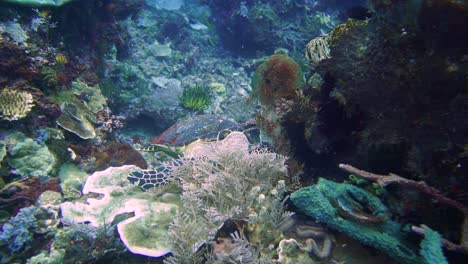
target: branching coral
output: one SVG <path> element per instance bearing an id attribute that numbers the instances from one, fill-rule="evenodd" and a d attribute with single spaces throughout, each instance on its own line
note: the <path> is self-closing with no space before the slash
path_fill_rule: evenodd
<path id="1" fill-rule="evenodd" d="M 27 115 L 31 110 L 34 105 L 33 102 L 33 98 L 31 94 L 26 92 L 21 92 L 4 89 L 0 94 L 0 118 L 4 120 L 11 121 L 18 120 L 23 118 L 27 116 Z"/>
<path id="2" fill-rule="evenodd" d="M 192 259 L 202 244 L 213 240 L 216 233 L 220 227 L 225 221 L 230 220 L 239 223 L 249 221 L 257 231 L 252 231 L 253 237 L 262 238 L 264 241 L 254 241 L 264 243 L 266 247 L 277 239 L 275 231 L 284 215 L 284 211 L 281 199 L 271 198 L 282 196 L 284 187 L 284 181 L 275 188 L 274 183 L 286 177 L 285 157 L 280 156 L 263 150 L 255 152 L 249 154 L 247 148 L 227 144 L 220 147 L 210 147 L 209 159 L 204 156 L 193 157 L 184 159 L 182 163 L 174 167 L 173 176 L 181 180 L 183 189 L 182 198 L 183 206 L 181 213 L 172 226 L 171 230 L 184 230 L 183 235 L 179 232 L 170 234 L 175 242 L 173 249 L 174 258 L 181 260 L 188 260 Z M 249 144 L 246 140 L 239 140 L 237 144 Z M 236 135 L 246 137 L 242 133 L 234 132 Z M 187 222 L 192 227 L 187 230 Z M 256 232 L 265 225 L 260 233 Z"/>

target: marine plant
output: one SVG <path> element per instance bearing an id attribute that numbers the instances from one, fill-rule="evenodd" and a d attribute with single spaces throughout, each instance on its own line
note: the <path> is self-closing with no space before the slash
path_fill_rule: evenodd
<path id="1" fill-rule="evenodd" d="M 184 89 L 184 90 L 180 99 L 180 104 L 185 108 L 194 111 L 198 111 L 206 109 L 210 105 L 212 101 L 212 95 L 209 89 L 200 85 L 195 86 L 190 88 Z"/>
<path id="2" fill-rule="evenodd" d="M 25 92 L 21 92 L 7 89 L 5 89 L 0 92 L 0 119 L 11 121 L 18 120 L 23 118 L 27 116 L 27 115 L 31 110 L 34 105 L 33 102 L 33 96 L 29 93 Z"/>
<path id="3" fill-rule="evenodd" d="M 286 98 L 288 99 L 294 96 L 301 86 L 303 77 L 300 67 L 293 59 L 286 55 L 281 54 L 277 54 L 270 57 L 257 68 L 254 78 L 254 86 L 255 88 L 253 96 L 258 98 L 262 104 L 266 106 L 271 105 L 279 98 Z"/>

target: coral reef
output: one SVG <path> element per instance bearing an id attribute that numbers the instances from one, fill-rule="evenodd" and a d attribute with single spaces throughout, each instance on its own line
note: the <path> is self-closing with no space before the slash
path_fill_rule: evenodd
<path id="1" fill-rule="evenodd" d="M 248 142 L 245 136 L 239 132 L 234 132 L 225 139 L 228 144 L 219 144 L 224 141 L 214 142 L 216 147 L 209 147 L 207 151 L 201 151 L 202 155 L 185 159 L 174 167 L 173 176 L 182 180 L 182 207 L 170 229 L 170 235 L 173 242 L 174 257 L 169 258 L 169 263 L 185 262 L 197 258 L 197 250 L 203 244 L 213 240 L 215 234 L 223 223 L 227 221 L 232 221 L 237 224 L 241 230 L 242 223 L 246 221 L 249 223 L 249 230 L 246 235 L 251 234 L 251 240 L 238 244 L 239 246 L 248 243 L 259 246 L 261 255 L 248 251 L 253 250 L 255 246 L 250 246 L 230 256 L 236 259 L 246 253 L 255 259 L 271 257 L 272 252 L 267 249 L 269 245 L 279 243 L 280 237 L 279 224 L 287 215 L 283 208 L 282 197 L 285 191 L 286 168 L 284 166 L 285 158 L 276 154 L 261 150 L 248 153 Z M 243 136 L 244 140 L 227 140 L 233 137 L 239 139 Z M 205 159 L 206 153 L 209 153 L 209 159 Z M 243 240 L 241 235 L 237 240 Z"/>
<path id="2" fill-rule="evenodd" d="M 1 189 L 0 194 L 2 197 L 0 200 L 0 204 L 7 206 L 12 212 L 16 212 L 21 208 L 30 206 L 35 204 L 38 199 L 44 192 L 48 191 L 57 192 L 61 192 L 58 178 L 53 178 L 43 182 L 37 177 L 36 177 L 21 181 L 14 181 L 6 185 Z"/>
<path id="3" fill-rule="evenodd" d="M 19 142 L 12 147 L 8 149 L 9 154 L 8 159 L 8 163 L 14 168 L 16 173 L 24 177 L 47 177 L 50 173 L 54 167 L 56 159 L 54 155 L 50 152 L 47 146 L 42 146 L 34 140 L 29 138 L 25 138 L 22 142 Z"/>
<path id="4" fill-rule="evenodd" d="M 383 188 L 388 188 L 397 185 L 409 189 L 416 190 L 429 196 L 432 202 L 432 206 L 434 207 L 439 204 L 444 207 L 456 209 L 462 216 L 461 223 L 456 223 L 461 226 L 457 229 L 461 230 L 460 241 L 459 245 L 453 243 L 446 240 L 444 240 L 444 245 L 448 250 L 461 252 L 467 254 L 468 252 L 468 248 L 465 244 L 467 243 L 466 238 L 467 231 L 464 226 L 467 220 L 468 214 L 468 209 L 462 204 L 445 196 L 445 195 L 433 187 L 429 186 L 423 182 L 416 182 L 394 174 L 384 175 L 380 175 L 367 172 L 346 164 L 340 164 L 339 167 L 344 170 L 363 178 L 374 182 L 379 186 Z M 425 233 L 414 226 L 412 231 L 423 234 Z M 427 221 L 430 219 L 422 219 Z M 435 208 L 432 209 L 435 211 Z"/>
<path id="5" fill-rule="evenodd" d="M 8 90 L 8 88 L 0 91 L 0 118 L 4 120 L 11 121 L 18 120 L 23 118 L 27 116 L 27 115 L 31 110 L 34 105 L 33 102 L 33 96 L 26 92 L 20 92 L 12 90 Z"/>
<path id="6" fill-rule="evenodd" d="M 63 164 L 60 168 L 58 175 L 60 179 L 60 187 L 62 192 L 65 199 L 76 198 L 81 197 L 81 190 L 87 178 L 88 174 L 80 170 L 80 168 L 73 164 Z"/>
<path id="7" fill-rule="evenodd" d="M 426 264 L 427 263 L 448 263 L 448 262 L 443 253 L 441 249 L 441 238 L 440 234 L 434 231 L 427 227 L 424 232 L 424 239 L 421 243 L 420 248 L 421 254 Z"/>
<path id="8" fill-rule="evenodd" d="M 24 78 L 31 81 L 36 73 L 31 68 L 32 61 L 30 57 L 28 57 L 24 51 L 24 48 L 22 48 L 10 41 L 2 40 L 0 43 L 0 71 L 3 77 L 9 79 L 14 80 L 20 77 Z"/>
<path id="9" fill-rule="evenodd" d="M 61 115 L 61 111 L 60 107 L 55 100 L 45 94 L 39 89 L 29 85 L 26 81 L 22 80 L 23 81 L 16 81 L 12 86 L 14 89 L 22 92 L 26 92 L 32 95 L 34 103 L 34 109 L 38 114 L 47 116 L 47 121 L 51 121 Z"/>

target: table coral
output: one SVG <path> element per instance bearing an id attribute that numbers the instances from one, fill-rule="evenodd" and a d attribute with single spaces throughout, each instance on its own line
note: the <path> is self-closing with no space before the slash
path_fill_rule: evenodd
<path id="1" fill-rule="evenodd" d="M 72 82 L 71 86 L 73 93 L 79 97 L 84 99 L 84 104 L 92 113 L 96 113 L 104 109 L 107 102 L 107 98 L 102 95 L 100 87 L 98 85 L 94 86 L 89 86 L 85 83 L 79 80 Z"/>
<path id="2" fill-rule="evenodd" d="M 59 126 L 68 131 L 75 134 L 83 139 L 90 139 L 95 137 L 96 135 L 93 124 L 89 121 L 86 115 L 79 107 L 74 104 L 70 103 L 64 103 L 62 106 L 62 113 L 56 122 Z"/>

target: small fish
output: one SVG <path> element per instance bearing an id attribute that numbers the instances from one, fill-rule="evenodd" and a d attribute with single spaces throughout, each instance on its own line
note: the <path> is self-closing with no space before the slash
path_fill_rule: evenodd
<path id="1" fill-rule="evenodd" d="M 195 30 L 207 30 L 208 28 L 207 26 L 199 22 L 195 22 L 197 23 L 190 24 L 190 27 Z"/>

